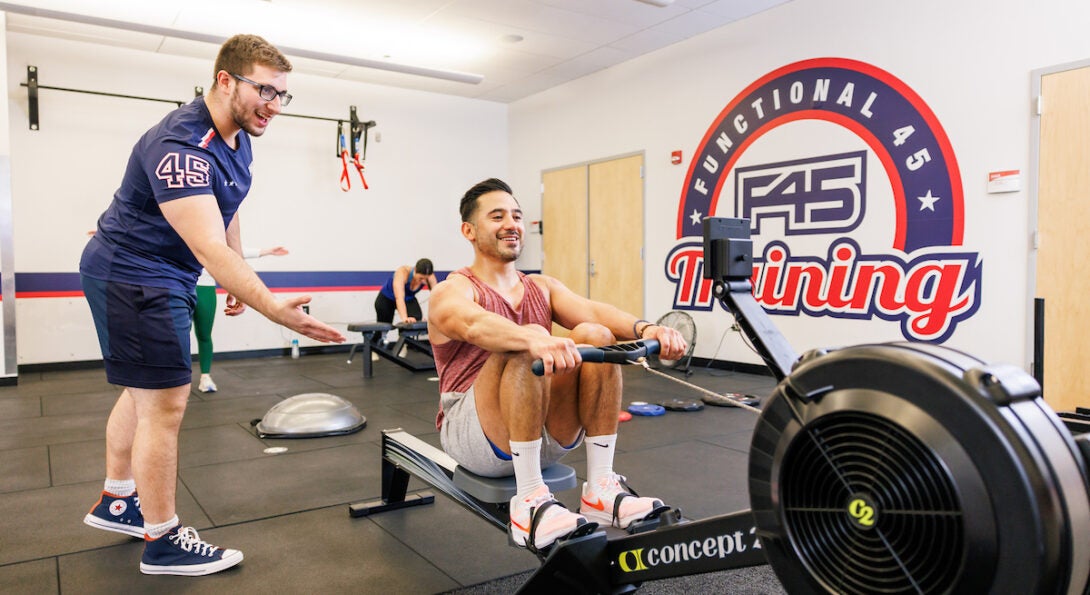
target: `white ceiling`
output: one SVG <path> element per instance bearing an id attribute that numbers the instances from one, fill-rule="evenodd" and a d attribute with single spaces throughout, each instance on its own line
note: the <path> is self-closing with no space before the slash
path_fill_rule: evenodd
<path id="1" fill-rule="evenodd" d="M 208 58 L 215 56 L 216 42 L 236 33 L 257 33 L 286 50 L 298 72 L 504 102 L 513 101 L 608 67 L 746 17 L 790 0 L 441 0 L 22 0 L 0 3 L 0 10 L 8 10 L 8 30 L 126 47 L 162 53 Z M 360 64 L 403 66 L 484 77 L 476 84 L 368 67 Z"/>

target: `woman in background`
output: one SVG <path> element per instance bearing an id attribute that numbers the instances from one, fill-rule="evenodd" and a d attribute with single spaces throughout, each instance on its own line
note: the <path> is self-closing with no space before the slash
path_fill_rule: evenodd
<path id="1" fill-rule="evenodd" d="M 207 270 L 203 270 L 197 281 L 196 292 L 197 299 L 193 317 L 193 328 L 197 340 L 201 377 L 197 388 L 201 393 L 214 392 L 218 390 L 210 375 L 213 356 L 212 330 L 215 318 L 217 305 L 216 290 L 217 283 Z M 281 256 L 288 255 L 289 251 L 281 246 L 259 250 L 248 248 L 243 248 L 243 257 L 249 259 L 270 255 Z M 232 295 L 228 295 L 224 313 L 230 317 L 241 313 L 240 303 Z"/>

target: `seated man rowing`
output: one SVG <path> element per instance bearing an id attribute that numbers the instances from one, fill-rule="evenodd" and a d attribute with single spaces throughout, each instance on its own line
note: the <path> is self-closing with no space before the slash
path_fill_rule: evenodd
<path id="1" fill-rule="evenodd" d="M 515 475 L 517 492 L 510 505 L 509 532 L 515 544 L 533 549 L 545 548 L 590 520 L 625 528 L 663 505 L 659 499 L 637 496 L 612 469 L 622 391 L 621 369 L 613 364 L 583 364 L 576 344 L 602 346 L 637 338 L 657 338 L 663 359 L 679 359 L 686 351 L 685 341 L 676 330 L 657 326 L 609 305 L 576 295 L 556 279 L 543 275 L 524 275 L 515 268 L 525 230 L 520 207 L 506 182 L 490 178 L 469 189 L 461 200 L 461 233 L 475 248 L 474 264 L 454 272 L 434 289 L 431 297 L 428 330 L 440 379 L 441 404 L 437 422 L 443 447 L 461 466 L 478 475 L 493 477 Z M 542 468 L 551 465 L 585 441 L 587 445 L 587 481 L 583 486 L 579 515 L 556 502 L 542 478 Z M 571 330 L 570 338 L 551 336 L 552 322 Z M 533 376 L 530 365 L 535 358 L 543 361 L 545 377 Z"/>

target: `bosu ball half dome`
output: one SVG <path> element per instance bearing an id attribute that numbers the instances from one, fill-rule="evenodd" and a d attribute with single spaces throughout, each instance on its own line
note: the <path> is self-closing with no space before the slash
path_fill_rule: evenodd
<path id="1" fill-rule="evenodd" d="M 304 393 L 287 398 L 273 406 L 262 419 L 251 422 L 260 438 L 307 438 L 350 434 L 363 429 L 366 424 L 366 419 L 355 406 L 338 396 L 325 393 Z"/>

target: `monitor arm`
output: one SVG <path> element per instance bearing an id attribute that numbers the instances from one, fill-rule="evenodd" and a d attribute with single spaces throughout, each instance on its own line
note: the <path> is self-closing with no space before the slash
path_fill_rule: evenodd
<path id="1" fill-rule="evenodd" d="M 753 297 L 751 279 L 753 271 L 752 243 L 749 220 L 718 217 L 708 217 L 703 220 L 704 238 L 704 258 L 703 277 L 715 281 L 714 295 L 734 317 L 739 326 L 778 381 L 782 380 L 788 375 L 799 356 L 772 322 L 768 315 Z"/>

